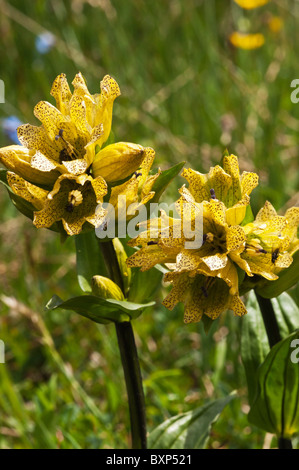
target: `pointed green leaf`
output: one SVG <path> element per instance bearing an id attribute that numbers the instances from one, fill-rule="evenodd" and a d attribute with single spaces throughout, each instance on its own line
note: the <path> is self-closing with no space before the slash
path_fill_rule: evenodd
<path id="1" fill-rule="evenodd" d="M 236 396 L 230 395 L 224 398 L 216 400 L 192 411 L 175 416 L 169 419 L 160 425 L 150 433 L 148 441 L 149 448 L 154 449 L 203 449 L 207 442 L 212 424 L 216 421 L 224 407 Z"/>
<path id="2" fill-rule="evenodd" d="M 100 241 L 96 236 L 94 229 L 92 231 L 80 234 L 75 236 L 76 255 L 77 275 L 79 284 L 83 292 L 90 293 L 92 292 L 91 280 L 94 275 L 98 275 L 107 276 L 107 272 L 101 250 L 99 245 Z"/>
<path id="3" fill-rule="evenodd" d="M 161 196 L 167 187 L 174 178 L 179 174 L 183 167 L 185 163 L 186 162 L 180 162 L 171 168 L 166 170 L 162 171 L 160 175 L 155 182 L 151 190 L 155 192 L 155 193 L 154 197 L 150 200 L 150 203 L 158 203 Z"/>
<path id="4" fill-rule="evenodd" d="M 247 313 L 242 319 L 241 348 L 241 356 L 245 371 L 247 381 L 249 405 L 252 403 L 256 390 L 257 383 L 256 378 L 256 372 L 261 363 L 263 362 L 270 349 L 265 328 L 256 297 L 253 291 L 251 291 L 246 305 Z"/>
<path id="5" fill-rule="evenodd" d="M 213 324 L 214 324 L 215 320 L 213 320 L 209 317 L 205 315 L 203 315 L 202 320 L 201 320 L 203 324 L 204 330 L 204 331 L 207 335 L 209 331 Z"/>
<path id="6" fill-rule="evenodd" d="M 257 393 L 248 416 L 250 422 L 255 425 L 268 432 L 276 434 L 279 437 L 290 439 L 294 434 L 299 432 L 299 359 L 298 355 L 299 349 L 299 331 L 296 331 L 275 345 L 271 350 L 257 372 L 257 378 L 258 384 Z"/>
<path id="7" fill-rule="evenodd" d="M 58 296 L 53 296 L 47 304 L 46 306 L 46 310 L 51 310 L 59 308 L 73 311 L 83 316 L 92 320 L 97 323 L 101 323 L 118 322 L 129 321 L 139 316 L 145 308 L 152 306 L 155 302 L 151 302 L 146 304 L 141 304 L 113 299 L 104 299 L 91 295 L 82 295 L 84 296 L 75 297 L 63 302 Z"/>
<path id="8" fill-rule="evenodd" d="M 156 269 L 151 269 L 143 272 L 139 269 L 132 269 L 132 278 L 131 287 L 129 293 L 129 300 L 133 300 L 136 302 L 147 302 L 151 300 L 154 296 L 158 289 L 161 285 L 163 274 L 162 272 Z"/>
<path id="9" fill-rule="evenodd" d="M 246 209 L 245 216 L 241 224 L 239 225 L 244 226 L 249 223 L 253 222 L 254 218 L 254 216 L 252 212 L 251 206 L 249 205 L 247 205 Z"/>
<path id="10" fill-rule="evenodd" d="M 250 292 L 246 306 L 247 310 L 247 315 L 242 318 L 241 355 L 245 370 L 247 382 L 249 403 L 252 403 L 256 391 L 257 383 L 257 377 L 256 372 L 258 368 L 264 361 L 270 349 L 266 331 L 257 300 L 253 291 Z M 272 303 L 279 329 L 281 337 L 284 338 L 299 328 L 299 309 L 291 297 L 286 293 L 280 295 L 277 299 L 272 299 Z"/>
<path id="11" fill-rule="evenodd" d="M 299 329 L 299 309 L 295 302 L 289 294 L 285 292 L 276 298 L 273 298 L 271 301 L 274 309 L 280 332 L 282 338 L 284 338 L 295 331 L 297 329 Z"/>

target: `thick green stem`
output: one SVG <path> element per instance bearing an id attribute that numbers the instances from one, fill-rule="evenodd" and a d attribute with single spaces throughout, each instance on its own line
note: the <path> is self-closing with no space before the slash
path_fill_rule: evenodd
<path id="1" fill-rule="evenodd" d="M 272 303 L 270 299 L 264 298 L 255 292 L 256 297 L 259 305 L 268 338 L 269 344 L 271 348 L 282 339 L 280 334 L 278 325 Z"/>
<path id="2" fill-rule="evenodd" d="M 143 387 L 137 351 L 131 322 L 123 322 L 115 324 L 123 368 L 124 372 L 129 403 L 132 438 L 132 447 L 135 449 L 146 449 L 147 445 L 146 438 L 146 425 L 145 408 Z"/>
<path id="3" fill-rule="evenodd" d="M 125 379 L 129 405 L 132 440 L 132 447 L 135 449 L 146 449 L 147 445 L 146 440 L 146 427 L 145 404 L 141 373 L 136 345 L 132 326 L 131 322 L 123 322 L 119 323 L 115 323 L 116 330 L 119 348 Z M 123 283 L 120 269 L 112 241 L 108 241 L 100 244 L 110 278 L 123 290 Z"/>
<path id="4" fill-rule="evenodd" d="M 262 316 L 266 331 L 270 347 L 271 348 L 282 339 L 280 333 L 279 328 L 273 307 L 271 299 L 264 298 L 255 292 L 256 297 L 259 305 Z M 282 438 L 284 437 L 279 437 L 278 441 L 278 445 L 279 449 L 292 449 L 292 443 L 290 439 Z"/>
<path id="5" fill-rule="evenodd" d="M 292 449 L 292 443 L 290 439 L 287 439 L 280 437 L 278 441 L 278 445 L 279 449 Z"/>

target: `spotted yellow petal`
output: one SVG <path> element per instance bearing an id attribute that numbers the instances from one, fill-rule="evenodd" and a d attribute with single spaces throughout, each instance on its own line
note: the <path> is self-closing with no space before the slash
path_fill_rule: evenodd
<path id="1" fill-rule="evenodd" d="M 25 124 L 20 126 L 19 126 L 17 130 L 18 134 L 18 138 L 25 147 L 29 149 L 39 150 L 42 154 L 55 161 L 59 161 L 59 148 L 49 138 L 44 128 L 42 127 L 34 126 L 30 124 Z"/>
<path id="2" fill-rule="evenodd" d="M 48 193 L 47 191 L 32 184 L 25 180 L 21 177 L 12 172 L 7 172 L 7 180 L 9 185 L 15 194 L 16 194 L 32 204 L 34 208 L 39 209 L 43 208 Z"/>
<path id="3" fill-rule="evenodd" d="M 95 125 L 102 123 L 103 124 L 104 132 L 102 137 L 100 147 L 108 138 L 111 130 L 113 102 L 120 94 L 120 90 L 118 85 L 116 81 L 110 76 L 106 75 L 101 82 L 101 94 L 95 97 L 96 104 L 94 121 L 95 119 Z"/>
<path id="4" fill-rule="evenodd" d="M 67 115 L 69 111 L 69 102 L 71 98 L 72 94 L 67 81 L 66 76 L 63 72 L 62 74 L 58 75 L 54 81 L 51 89 L 50 93 L 55 99 L 57 108 L 62 114 Z"/>
<path id="5" fill-rule="evenodd" d="M 240 179 L 241 189 L 242 196 L 243 194 L 250 195 L 252 191 L 256 187 L 257 187 L 259 179 L 257 174 L 252 172 L 243 172 Z"/>
<path id="6" fill-rule="evenodd" d="M 199 322 L 204 314 L 214 320 L 227 309 L 231 309 L 235 310 L 235 314 L 241 315 L 247 312 L 238 295 L 230 296 L 229 288 L 225 281 L 221 279 L 205 277 L 201 275 L 191 278 L 185 273 L 182 274 L 170 273 L 165 274 L 165 282 L 172 282 L 172 289 L 163 302 L 163 305 L 171 311 L 178 302 L 182 302 L 185 304 L 184 323 Z M 217 292 L 217 295 L 213 295 L 213 292 Z"/>
<path id="7" fill-rule="evenodd" d="M 209 174 L 203 174 L 191 169 L 191 168 L 183 170 L 182 175 L 189 183 L 189 190 L 192 195 L 197 202 L 201 202 L 204 200 L 209 200 L 211 197 L 211 189 L 214 190 L 216 198 L 222 201 L 226 196 L 228 189 L 231 184 L 231 178 L 220 166 L 216 166 L 210 170 Z"/>
<path id="8" fill-rule="evenodd" d="M 55 166 L 53 166 L 49 169 L 47 174 L 41 172 L 32 165 L 32 161 L 34 160 L 35 156 L 38 151 L 30 150 L 25 147 L 17 145 L 13 145 L 0 149 L 0 162 L 8 169 L 22 177 L 26 180 L 32 183 L 44 185 L 52 185 L 59 175 L 59 172 L 57 171 Z"/>
<path id="9" fill-rule="evenodd" d="M 255 220 L 257 221 L 255 222 L 266 222 L 276 216 L 277 216 L 277 213 L 275 209 L 269 201 L 266 201 L 266 202 L 263 207 L 258 213 Z"/>
<path id="10" fill-rule="evenodd" d="M 132 255 L 127 259 L 127 265 L 132 268 L 133 267 L 140 267 L 141 271 L 145 271 L 151 268 L 157 264 L 170 263 L 175 261 L 175 257 L 170 255 L 163 250 L 157 245 L 149 245 L 146 249 L 138 251 Z"/>
<path id="11" fill-rule="evenodd" d="M 235 226 L 231 226 L 227 228 L 226 235 L 226 241 L 227 251 L 230 252 L 232 251 L 240 253 L 244 251 L 246 240 L 246 236 L 243 227 L 237 225 Z"/>

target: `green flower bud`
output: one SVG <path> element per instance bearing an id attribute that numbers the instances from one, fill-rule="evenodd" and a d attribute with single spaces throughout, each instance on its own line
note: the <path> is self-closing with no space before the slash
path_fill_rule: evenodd
<path id="1" fill-rule="evenodd" d="M 118 285 L 108 278 L 99 275 L 95 275 L 92 279 L 92 288 L 93 294 L 104 299 L 109 299 L 124 300 L 124 296 L 121 290 Z"/>
<path id="2" fill-rule="evenodd" d="M 122 243 L 121 242 L 118 238 L 114 238 L 113 240 L 113 244 L 114 248 L 117 258 L 122 277 L 124 289 L 124 292 L 127 293 L 130 287 L 131 279 L 131 268 L 127 265 L 126 261 L 127 259 L 127 255 Z"/>

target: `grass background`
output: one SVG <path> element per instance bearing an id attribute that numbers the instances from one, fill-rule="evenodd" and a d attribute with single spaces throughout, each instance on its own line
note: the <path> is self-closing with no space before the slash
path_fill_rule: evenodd
<path id="1" fill-rule="evenodd" d="M 113 129 L 116 139 L 155 147 L 157 166 L 164 168 L 184 160 L 195 169 L 206 172 L 212 164 L 218 163 L 225 148 L 239 156 L 241 170 L 256 170 L 260 176 L 260 183 L 252 198 L 254 213 L 268 198 L 279 211 L 298 204 L 298 157 L 299 105 L 291 102 L 291 81 L 299 76 L 297 55 L 299 0 L 272 0 L 267 6 L 251 11 L 242 10 L 231 0 L 90 0 L 21 2 L 0 0 L 0 78 L 5 82 L 5 103 L 0 105 L 0 119 L 14 115 L 24 122 L 38 123 L 33 115 L 33 106 L 40 100 L 52 100 L 49 94 L 52 81 L 60 72 L 66 72 L 70 83 L 79 70 L 85 76 L 91 93 L 98 92 L 100 80 L 107 72 L 116 78 L 122 91 L 114 106 Z M 5 343 L 6 363 L 0 365 L 0 448 L 127 448 L 130 442 L 126 394 L 113 325 L 99 326 L 74 314 L 63 312 L 44 313 L 43 307 L 54 293 L 65 299 L 80 292 L 76 277 L 74 243 L 71 238 L 62 246 L 58 237 L 50 231 L 35 229 L 29 220 L 16 213 L 3 187 L 0 192 L 0 298 L 1 302 L 0 337 Z M 184 326 L 181 306 L 170 312 L 161 306 L 162 293 L 158 294 L 156 307 L 148 310 L 134 323 L 145 386 L 149 431 L 167 418 L 238 390 L 238 398 L 228 405 L 213 428 L 208 446 L 212 448 L 265 448 L 278 445 L 275 439 L 248 424 L 245 374 L 240 358 L 240 336 L 241 320 L 228 313 L 216 321 L 209 334 L 205 335 L 201 324 Z M 251 51 L 236 50 L 229 44 L 228 35 L 235 30 L 262 32 L 267 40 L 262 48 Z M 39 54 L 35 44 L 37 36 L 46 30 L 55 36 L 55 45 L 47 54 Z M 173 200 L 184 181 L 179 177 L 167 190 L 166 200 Z M 268 28 L 271 16 L 278 16 L 284 22 L 281 31 L 274 33 Z M 12 144 L 3 131 L 0 137 L 0 146 Z M 298 288 L 292 293 L 298 301 Z"/>

